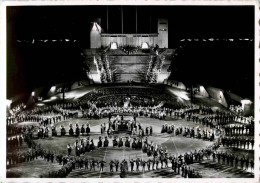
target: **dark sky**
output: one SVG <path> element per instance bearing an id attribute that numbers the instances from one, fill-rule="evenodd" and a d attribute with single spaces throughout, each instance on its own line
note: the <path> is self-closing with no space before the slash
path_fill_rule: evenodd
<path id="1" fill-rule="evenodd" d="M 217 42 L 207 43 L 187 43 L 180 42 L 181 39 L 194 38 L 232 38 L 236 39 L 243 38 L 254 39 L 254 6 L 244 6 L 134 6 L 114 6 L 25 6 L 23 7 L 7 7 L 7 93 L 9 97 L 26 90 L 29 91 L 34 88 L 44 85 L 51 85 L 58 82 L 72 81 L 83 77 L 82 71 L 82 59 L 80 56 L 82 49 L 89 47 L 89 39 L 91 23 L 97 18 L 101 18 L 101 26 L 104 32 L 115 33 L 122 33 L 122 18 L 121 14 L 123 11 L 123 33 L 136 33 L 136 25 L 137 23 L 137 33 L 153 33 L 157 32 L 157 18 L 169 18 L 169 48 L 175 48 L 181 45 L 187 45 L 184 50 L 175 61 L 178 66 L 175 77 L 188 81 L 188 73 L 195 76 L 193 81 L 227 88 L 244 96 L 253 96 L 254 58 L 254 41 Z M 48 42 L 44 43 L 37 40 L 59 40 L 53 43 Z M 70 41 L 65 43 L 63 39 L 76 40 L 76 42 Z M 247 85 L 246 89 L 239 88 L 239 85 Z M 187 70 L 187 64 L 191 66 Z M 136 22 L 136 11 L 138 21 Z M 218 74 L 218 69 L 222 74 Z M 31 43 L 34 38 L 34 44 Z M 214 72 L 210 72 L 213 68 Z"/>

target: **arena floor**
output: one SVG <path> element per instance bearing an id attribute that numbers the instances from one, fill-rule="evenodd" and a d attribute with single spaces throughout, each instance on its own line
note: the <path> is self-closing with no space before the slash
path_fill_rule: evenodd
<path id="1" fill-rule="evenodd" d="M 147 126 L 153 126 L 153 135 L 148 137 L 148 140 L 168 148 L 169 153 L 174 155 L 201 149 L 213 143 L 212 142 L 188 138 L 181 136 L 176 136 L 172 134 L 161 134 L 161 126 L 166 123 L 170 125 L 174 124 L 176 128 L 180 126 L 185 127 L 198 127 L 204 130 L 205 127 L 191 121 L 190 122 L 183 120 L 177 120 L 167 117 L 164 121 L 156 119 L 143 117 L 136 118 L 143 128 Z M 109 162 L 112 160 L 121 160 L 125 159 L 127 160 L 139 158 L 147 160 L 149 158 L 140 150 L 136 150 L 124 148 L 112 147 L 112 138 L 109 138 L 109 148 L 101 148 L 91 152 L 86 153 L 81 156 L 86 156 L 90 159 L 100 160 L 104 160 L 106 163 L 104 170 L 104 172 L 100 172 L 98 167 L 96 167 L 96 171 L 91 171 L 83 169 L 77 169 L 72 171 L 67 177 L 75 178 L 94 177 L 119 177 L 119 172 L 109 173 Z M 46 170 L 56 170 L 61 166 L 56 163 L 52 164 L 40 159 L 35 162 L 28 162 L 17 165 L 8 169 L 7 176 L 16 175 L 16 177 L 39 177 L 47 172 Z M 204 162 L 192 164 L 192 166 L 205 177 L 219 177 L 220 173 L 222 177 L 253 177 L 252 173 L 239 170 L 235 170 L 221 165 L 217 166 L 212 162 L 202 161 Z M 68 143 L 73 144 L 79 138 L 86 138 L 86 136 L 74 137 L 66 136 L 60 137 L 60 132 L 58 129 L 58 137 L 50 137 L 48 138 L 35 140 L 36 144 L 41 144 L 44 149 L 49 150 L 56 153 L 67 154 L 67 149 L 66 147 Z M 63 124 L 68 133 L 69 125 L 71 122 L 74 126 L 77 122 L 79 125 L 89 123 L 91 130 L 90 138 L 94 139 L 94 143 L 96 146 L 100 133 L 100 124 L 107 123 L 108 119 L 90 120 L 82 118 L 72 119 L 56 123 L 57 127 Z M 127 177 L 134 177 L 132 178 L 141 177 L 182 177 L 174 172 L 169 168 L 153 171 L 136 172 L 127 174 Z M 247 155 L 252 159 L 254 155 L 254 150 L 242 150 L 230 148 L 223 148 L 219 151 L 231 151 L 235 153 L 242 153 Z M 119 137 L 125 137 L 130 135 L 124 133 L 116 135 Z M 75 151 L 73 148 L 72 155 L 75 155 Z M 45 171 L 42 171 L 43 167 Z"/>

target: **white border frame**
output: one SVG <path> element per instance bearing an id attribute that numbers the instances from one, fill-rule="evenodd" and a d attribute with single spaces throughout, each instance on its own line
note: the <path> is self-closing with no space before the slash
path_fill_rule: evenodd
<path id="1" fill-rule="evenodd" d="M 249 183 L 260 182 L 259 173 L 260 168 L 259 165 L 259 134 L 260 128 L 259 124 L 260 120 L 260 90 L 259 86 L 260 82 L 259 77 L 260 77 L 259 52 L 259 33 L 260 35 L 259 26 L 259 2 L 256 0 L 203 0 L 138 0 L 83 0 L 79 1 L 65 0 L 60 0 L 52 1 L 48 0 L 38 1 L 12 1 L 2 0 L 0 12 L 0 84 L 1 88 L 0 93 L 0 150 L 3 150 L 0 153 L 0 182 L 87 182 L 102 183 L 100 182 L 116 183 L 123 182 L 128 183 L 132 182 L 137 183 L 148 183 L 159 182 L 157 183 L 166 182 L 197 182 L 201 183 L 216 182 L 251 182 Z M 255 82 L 255 156 L 255 178 L 202 178 L 198 179 L 164 178 L 126 178 L 122 179 L 112 178 L 104 178 L 100 179 L 96 178 L 66 178 L 62 179 L 48 178 L 6 178 L 6 118 L 5 120 L 6 112 L 6 104 L 5 106 L 6 98 L 6 6 L 17 6 L 21 6 L 59 5 L 167 5 L 213 5 L 211 6 L 220 5 L 251 5 L 255 6 Z"/>

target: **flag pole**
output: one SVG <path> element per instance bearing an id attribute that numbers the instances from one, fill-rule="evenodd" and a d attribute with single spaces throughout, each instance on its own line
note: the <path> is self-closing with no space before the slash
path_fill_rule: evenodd
<path id="1" fill-rule="evenodd" d="M 136 7 L 136 35 L 137 33 L 137 5 Z"/>
<path id="2" fill-rule="evenodd" d="M 121 18 L 122 30 L 122 35 L 123 33 L 123 7 L 121 5 Z"/>
<path id="3" fill-rule="evenodd" d="M 108 29 L 109 31 L 108 22 L 108 5 L 107 7 L 107 33 L 109 33 L 109 32 Z"/>

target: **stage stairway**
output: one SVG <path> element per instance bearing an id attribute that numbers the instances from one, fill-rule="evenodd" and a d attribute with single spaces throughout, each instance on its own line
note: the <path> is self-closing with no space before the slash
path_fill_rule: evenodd
<path id="1" fill-rule="evenodd" d="M 150 58 L 150 56 L 148 55 L 143 56 L 145 55 L 139 56 L 134 55 L 130 56 L 108 56 L 109 58 L 108 57 L 111 67 L 112 72 L 114 69 L 115 78 L 116 82 L 125 83 L 132 80 L 136 82 L 140 82 L 145 79 L 145 77 L 147 70 Z"/>

